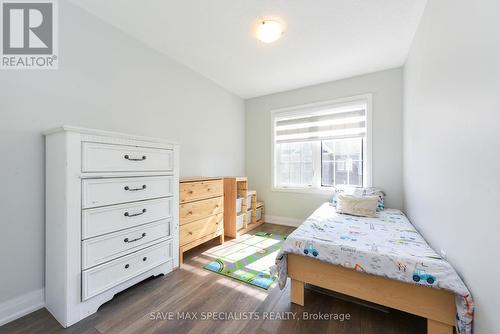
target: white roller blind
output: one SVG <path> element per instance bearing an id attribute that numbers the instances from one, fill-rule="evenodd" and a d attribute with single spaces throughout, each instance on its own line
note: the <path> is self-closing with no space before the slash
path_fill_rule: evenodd
<path id="1" fill-rule="evenodd" d="M 326 140 L 357 137 L 362 137 L 366 136 L 367 121 L 366 116 L 367 103 L 363 101 L 346 104 L 339 106 L 324 106 L 316 110 L 308 109 L 284 113 L 275 115 L 275 137 L 276 143 L 297 142 L 317 140 Z"/>

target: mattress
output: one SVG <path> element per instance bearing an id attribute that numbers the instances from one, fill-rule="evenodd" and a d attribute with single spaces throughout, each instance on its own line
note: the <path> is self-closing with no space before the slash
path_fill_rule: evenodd
<path id="1" fill-rule="evenodd" d="M 460 333 L 472 333 L 473 302 L 470 293 L 460 277 L 450 264 L 433 250 L 401 211 L 394 209 L 387 209 L 377 213 L 375 218 L 358 217 L 336 213 L 336 208 L 326 202 L 319 208 L 303 223 L 293 232 L 289 235 L 277 257 L 276 264 L 280 287 L 284 288 L 287 276 L 286 269 L 286 253 L 298 254 L 359 271 L 409 283 L 422 285 L 440 289 L 446 289 L 456 294 L 457 314 L 457 328 Z"/>

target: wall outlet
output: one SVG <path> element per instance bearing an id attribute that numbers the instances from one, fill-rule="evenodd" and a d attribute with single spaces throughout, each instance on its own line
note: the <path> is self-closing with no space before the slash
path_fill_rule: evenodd
<path id="1" fill-rule="evenodd" d="M 442 249 L 441 248 L 440 252 L 443 259 L 446 259 L 447 257 L 446 251 Z"/>

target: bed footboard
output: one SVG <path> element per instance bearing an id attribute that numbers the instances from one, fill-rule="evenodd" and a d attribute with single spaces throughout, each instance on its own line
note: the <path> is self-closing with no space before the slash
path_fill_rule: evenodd
<path id="1" fill-rule="evenodd" d="M 304 306 L 304 284 L 307 283 L 344 294 L 423 317 L 427 319 L 427 334 L 452 334 L 456 311 L 454 295 L 450 292 L 402 282 L 364 273 L 319 261 L 308 257 L 294 254 L 288 254 L 288 275 L 291 279 L 291 302 L 299 305 Z"/>

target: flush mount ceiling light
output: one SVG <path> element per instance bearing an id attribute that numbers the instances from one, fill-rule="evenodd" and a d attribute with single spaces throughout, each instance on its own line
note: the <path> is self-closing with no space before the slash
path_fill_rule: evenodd
<path id="1" fill-rule="evenodd" d="M 276 41 L 282 36 L 283 32 L 283 25 L 279 22 L 272 20 L 264 20 L 260 22 L 257 28 L 256 35 L 257 39 L 265 43 L 271 43 Z"/>

